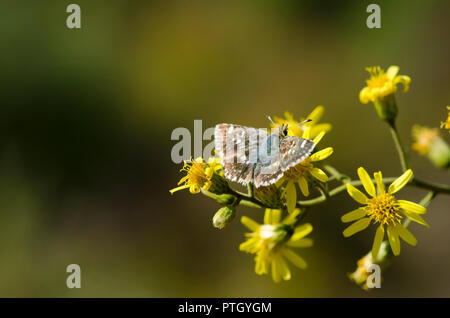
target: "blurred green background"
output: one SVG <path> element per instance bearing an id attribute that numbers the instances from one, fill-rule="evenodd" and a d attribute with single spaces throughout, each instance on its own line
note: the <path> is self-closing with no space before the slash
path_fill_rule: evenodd
<path id="1" fill-rule="evenodd" d="M 326 106 L 324 121 L 334 125 L 320 145 L 336 148 L 330 163 L 355 178 L 357 166 L 363 165 L 370 171 L 381 169 L 387 177 L 399 175 L 400 168 L 387 126 L 378 119 L 372 106 L 359 104 L 358 94 L 367 76 L 365 66 L 397 64 L 412 80 L 410 93 L 398 95 L 400 135 L 409 147 L 412 124 L 436 126 L 446 118 L 450 83 L 450 3 L 446 1 L 376 1 L 381 7 L 382 29 L 371 30 L 366 27 L 366 6 L 373 1 L 114 1 L 75 1 L 82 9 L 82 29 L 73 31 L 66 27 L 66 6 L 74 1 L 5 1 L 0 2 L 0 67 L 1 71 L 0 142 L 0 297 L 328 297 L 450 296 L 449 198 L 441 196 L 433 201 L 425 218 L 432 227 L 410 226 L 419 243 L 415 248 L 402 244 L 402 253 L 385 274 L 381 289 L 368 293 L 349 282 L 345 274 L 354 270 L 357 260 L 370 249 L 374 233 L 370 230 L 345 240 L 340 216 L 357 206 L 345 193 L 312 210 L 306 220 L 314 224 L 315 247 L 300 251 L 310 266 L 306 271 L 293 269 L 293 280 L 275 285 L 268 276 L 256 276 L 252 257 L 237 250 L 246 229 L 237 221 L 242 213 L 261 221 L 262 211 L 240 207 L 236 220 L 222 232 L 212 228 L 211 219 L 219 205 L 203 196 L 178 191 L 172 198 L 168 191 L 178 183 L 180 166 L 170 162 L 171 131 L 178 126 L 193 129 L 193 119 L 203 119 L 204 129 L 223 121 L 257 127 L 268 126 L 266 115 L 282 115 L 285 109 L 303 117 L 319 104 Z M 449 182 L 448 174 L 435 169 L 425 158 L 411 154 L 415 174 L 429 181 Z M 66 265 L 74 263 L 81 265 L 82 289 L 66 288 Z M 419 201 L 425 192 L 410 188 L 401 192 L 402 198 Z"/>

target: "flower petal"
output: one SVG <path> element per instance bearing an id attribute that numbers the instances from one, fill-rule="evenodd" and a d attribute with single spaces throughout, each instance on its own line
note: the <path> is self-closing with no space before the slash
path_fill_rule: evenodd
<path id="1" fill-rule="evenodd" d="M 382 225 L 380 225 L 377 229 L 374 240 L 371 253 L 372 253 L 372 259 L 375 263 L 383 240 L 384 238 L 384 226 Z"/>
<path id="2" fill-rule="evenodd" d="M 360 231 L 361 231 L 368 227 L 370 223 L 370 218 L 364 218 L 355 222 L 345 229 L 343 232 L 344 237 L 349 237 Z"/>
<path id="3" fill-rule="evenodd" d="M 413 221 L 423 225 L 429 228 L 431 227 L 427 224 L 427 223 L 419 214 L 413 213 L 406 211 L 402 211 L 404 215 Z"/>
<path id="4" fill-rule="evenodd" d="M 304 130 L 303 128 L 302 138 L 306 139 L 310 139 L 311 133 L 311 126 L 308 124 L 304 124 Z"/>
<path id="5" fill-rule="evenodd" d="M 266 259 L 262 257 L 256 257 L 255 260 L 255 273 L 259 275 L 267 274 L 268 272 L 268 263 Z"/>
<path id="6" fill-rule="evenodd" d="M 255 221 L 250 218 L 246 217 L 247 216 L 242 216 L 241 219 L 241 223 L 249 229 L 250 231 L 255 232 L 259 231 L 260 225 Z"/>
<path id="7" fill-rule="evenodd" d="M 279 266 L 280 275 L 283 280 L 290 280 L 291 278 L 291 273 L 289 267 L 284 259 L 281 256 L 277 258 L 277 259 Z"/>
<path id="8" fill-rule="evenodd" d="M 264 216 L 264 224 L 273 225 L 277 224 L 280 222 L 281 216 L 281 210 L 277 209 L 266 209 Z"/>
<path id="9" fill-rule="evenodd" d="M 286 187 L 286 193 L 285 193 L 287 209 L 289 213 L 292 213 L 294 210 L 296 206 L 297 196 L 297 191 L 294 183 L 291 179 L 291 181 L 289 181 Z"/>
<path id="10" fill-rule="evenodd" d="M 387 229 L 387 233 L 389 241 L 392 251 L 395 256 L 398 256 L 400 253 L 400 243 L 397 231 L 396 230 L 395 226 L 389 225 L 388 225 Z"/>
<path id="11" fill-rule="evenodd" d="M 413 175 L 413 173 L 411 169 L 409 169 L 405 172 L 399 177 L 389 186 L 388 191 L 389 194 L 393 194 L 397 192 L 405 186 L 409 181 Z"/>
<path id="12" fill-rule="evenodd" d="M 327 158 L 332 154 L 334 150 L 332 147 L 328 147 L 317 152 L 310 156 L 310 160 L 314 162 L 317 161 L 323 160 Z"/>
<path id="13" fill-rule="evenodd" d="M 416 246 L 417 242 L 417 240 L 407 228 L 400 224 L 399 223 L 396 227 L 399 237 L 401 238 L 407 243 L 413 246 Z"/>
<path id="14" fill-rule="evenodd" d="M 313 228 L 311 224 L 310 223 L 306 223 L 297 227 L 294 229 L 294 233 L 291 238 L 290 241 L 295 241 L 299 240 L 303 238 L 312 232 Z"/>
<path id="15" fill-rule="evenodd" d="M 317 145 L 321 140 L 325 134 L 326 133 L 325 131 L 321 131 L 313 140 L 314 143 L 317 147 Z"/>
<path id="16" fill-rule="evenodd" d="M 331 130 L 332 126 L 331 124 L 327 123 L 319 123 L 321 124 L 313 125 L 311 128 L 311 136 L 316 136 L 322 132 L 322 131 L 327 132 Z"/>
<path id="17" fill-rule="evenodd" d="M 298 180 L 298 183 L 301 191 L 304 196 L 309 196 L 309 189 L 307 181 L 302 175 Z"/>
<path id="18" fill-rule="evenodd" d="M 281 282 L 280 281 L 280 265 L 278 261 L 278 258 L 276 258 L 272 261 L 271 265 L 272 269 L 271 267 L 272 278 L 275 283 Z"/>
<path id="19" fill-rule="evenodd" d="M 360 219 L 366 215 L 367 213 L 365 208 L 363 207 L 357 209 L 352 211 L 345 214 L 341 217 L 341 221 L 345 223 L 352 222 L 356 220 Z"/>
<path id="20" fill-rule="evenodd" d="M 359 177 L 367 193 L 373 197 L 377 196 L 376 195 L 376 190 L 374 185 L 369 175 L 366 170 L 362 167 L 359 167 L 357 171 Z"/>
<path id="21" fill-rule="evenodd" d="M 357 202 L 362 204 L 366 204 L 368 200 L 367 196 L 360 191 L 349 183 L 346 184 L 347 190 L 347 191 L 352 198 Z"/>
<path id="22" fill-rule="evenodd" d="M 290 249 L 286 248 L 282 250 L 283 255 L 291 262 L 296 266 L 300 268 L 301 269 L 305 269 L 307 268 L 307 264 L 304 259 Z"/>
<path id="23" fill-rule="evenodd" d="M 359 98 L 361 103 L 366 104 L 370 101 L 370 89 L 368 87 L 364 87 L 360 92 L 359 94 Z"/>
<path id="24" fill-rule="evenodd" d="M 293 240 L 288 241 L 286 245 L 292 247 L 297 247 L 304 248 L 313 246 L 313 239 L 309 238 L 303 238 L 295 241 L 291 241 Z"/>
<path id="25" fill-rule="evenodd" d="M 398 66 L 390 66 L 387 71 L 386 74 L 390 80 L 394 80 L 397 74 L 398 74 L 399 68 Z"/>
<path id="26" fill-rule="evenodd" d="M 424 207 L 416 203 L 410 201 L 404 200 L 397 200 L 397 202 L 400 208 L 406 211 L 413 213 L 421 214 L 425 214 L 427 211 L 428 210 Z"/>
<path id="27" fill-rule="evenodd" d="M 382 179 L 382 175 L 381 171 L 374 173 L 374 178 L 375 178 L 378 190 L 378 194 L 384 194 L 385 192 L 385 188 Z"/>
<path id="28" fill-rule="evenodd" d="M 324 106 L 320 105 L 318 105 L 309 115 L 307 118 L 308 119 L 310 119 L 315 122 L 319 121 L 323 115 L 323 114 L 325 110 Z"/>
<path id="29" fill-rule="evenodd" d="M 315 167 L 310 170 L 310 174 L 317 179 L 322 182 L 326 182 L 328 181 L 328 177 L 324 171 L 318 168 Z"/>
<path id="30" fill-rule="evenodd" d="M 189 184 L 185 184 L 185 185 L 174 188 L 168 191 L 172 194 L 170 195 L 173 195 L 174 192 L 184 189 L 189 188 L 190 186 Z"/>
<path id="31" fill-rule="evenodd" d="M 403 91 L 406 92 L 409 90 L 409 85 L 411 81 L 411 78 L 408 76 L 403 75 L 401 76 L 397 76 L 394 80 L 394 84 L 400 83 L 402 84 L 404 88 Z"/>

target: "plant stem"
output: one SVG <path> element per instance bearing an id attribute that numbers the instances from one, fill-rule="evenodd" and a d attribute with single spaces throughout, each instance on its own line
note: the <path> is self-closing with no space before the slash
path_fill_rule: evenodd
<path id="1" fill-rule="evenodd" d="M 400 139 L 399 136 L 398 132 L 396 128 L 395 123 L 391 123 L 393 124 L 389 124 L 391 133 L 396 147 L 397 152 L 398 152 L 401 165 L 403 171 L 409 170 L 408 169 L 408 164 L 405 151 Z"/>
<path id="2" fill-rule="evenodd" d="M 332 197 L 346 190 L 346 185 L 347 183 L 352 185 L 356 187 L 362 185 L 362 182 L 359 180 L 355 180 L 351 181 L 343 181 L 345 182 L 343 185 L 339 186 L 328 192 L 328 197 Z M 327 200 L 327 196 L 323 195 L 319 197 L 314 199 L 309 200 L 299 201 L 297 202 L 297 206 L 300 207 L 315 205 L 323 202 Z M 397 178 L 383 178 L 383 183 L 388 183 L 392 182 Z M 375 182 L 374 178 L 371 182 Z"/>
<path id="3" fill-rule="evenodd" d="M 450 194 L 450 186 L 443 184 L 438 184 L 426 182 L 416 178 L 415 178 L 409 183 L 413 186 L 425 189 L 436 192 L 437 193 L 441 193 Z"/>

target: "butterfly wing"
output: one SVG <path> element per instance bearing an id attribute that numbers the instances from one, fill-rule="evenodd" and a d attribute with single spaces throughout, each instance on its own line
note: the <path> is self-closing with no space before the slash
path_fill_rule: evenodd
<path id="1" fill-rule="evenodd" d="M 298 137 L 288 136 L 281 138 L 277 135 L 267 135 L 267 131 L 263 129 L 256 129 L 238 125 L 228 124 L 218 124 L 215 128 L 215 148 L 218 154 L 223 160 L 222 164 L 225 177 L 232 181 L 246 185 L 250 182 L 254 183 L 255 187 L 267 186 L 276 182 L 283 176 L 283 172 L 296 165 L 308 157 L 314 148 L 314 142 L 310 140 Z M 268 146 L 262 149 L 261 145 Z"/>
<path id="2" fill-rule="evenodd" d="M 245 185 L 254 180 L 254 169 L 257 162 L 258 140 L 255 134 L 268 134 L 263 130 L 238 125 L 228 124 L 216 124 L 214 135 L 215 137 L 215 148 L 218 154 L 223 160 L 222 164 L 225 177 L 235 182 L 238 182 Z"/>
<path id="3" fill-rule="evenodd" d="M 283 138 L 280 144 L 280 158 L 283 171 L 285 171 L 301 162 L 309 156 L 313 150 L 315 146 L 314 142 L 311 140 L 293 136 L 287 136 Z"/>
<path id="4" fill-rule="evenodd" d="M 278 152 L 273 152 L 273 154 L 270 158 L 270 162 L 266 164 L 258 164 L 255 168 L 254 175 L 254 181 L 255 187 L 267 186 L 276 182 L 282 177 L 285 171 L 301 162 L 309 156 L 314 148 L 315 143 L 311 140 L 293 136 L 287 136 L 280 139 L 279 150 Z"/>

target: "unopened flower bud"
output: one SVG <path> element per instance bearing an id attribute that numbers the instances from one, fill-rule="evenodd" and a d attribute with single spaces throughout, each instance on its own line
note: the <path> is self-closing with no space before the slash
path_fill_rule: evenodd
<path id="1" fill-rule="evenodd" d="M 413 143 L 412 148 L 421 155 L 426 155 L 434 165 L 440 168 L 450 168 L 450 147 L 442 137 L 440 131 L 436 128 L 431 128 L 414 125 L 412 131 L 412 135 L 415 142 Z"/>
<path id="2" fill-rule="evenodd" d="M 212 220 L 214 227 L 221 229 L 225 228 L 234 218 L 235 216 L 235 207 L 233 206 L 226 206 L 219 209 L 214 216 Z"/>
<path id="3" fill-rule="evenodd" d="M 256 198 L 260 201 L 266 206 L 270 208 L 280 208 L 281 204 L 280 197 L 280 191 L 273 183 L 272 185 L 264 187 L 255 188 L 254 190 L 254 194 Z"/>
<path id="4" fill-rule="evenodd" d="M 356 270 L 352 273 L 348 274 L 349 279 L 353 282 L 361 287 L 362 289 L 367 290 L 370 288 L 377 287 L 375 286 L 381 282 L 374 282 L 373 279 L 382 279 L 381 275 L 384 270 L 390 265 L 393 255 L 388 242 L 387 241 L 383 241 L 375 261 L 372 257 L 372 252 L 370 252 L 363 257 L 357 262 L 357 266 Z M 380 272 L 378 277 L 375 267 L 378 266 Z"/>

